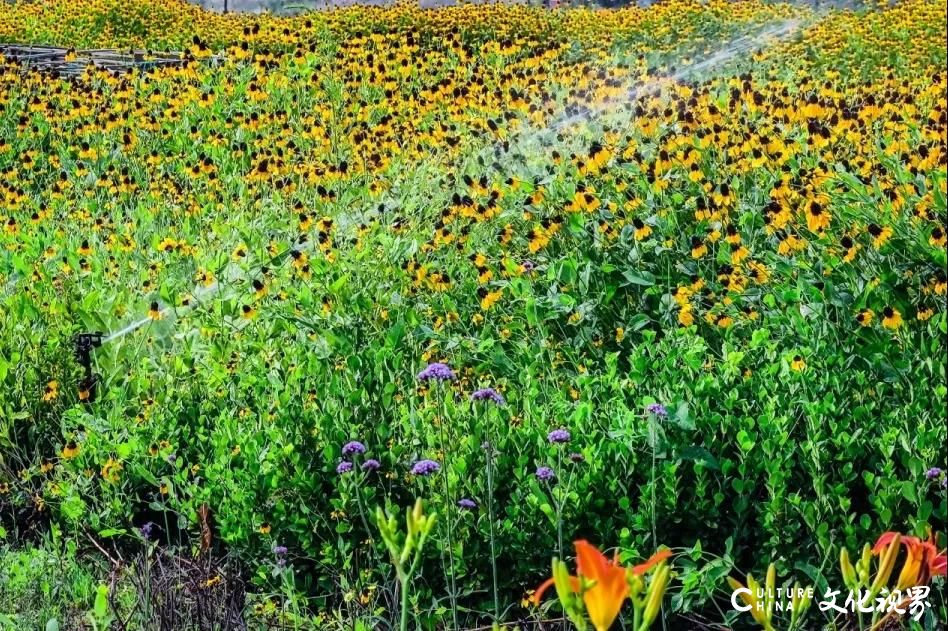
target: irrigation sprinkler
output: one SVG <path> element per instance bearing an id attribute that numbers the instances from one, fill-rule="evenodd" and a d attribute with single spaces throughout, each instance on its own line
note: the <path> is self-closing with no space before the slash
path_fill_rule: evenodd
<path id="1" fill-rule="evenodd" d="M 95 401 L 98 380 L 98 376 L 92 371 L 92 351 L 102 345 L 103 333 L 98 332 L 80 333 L 74 337 L 74 353 L 77 361 L 84 368 L 85 374 L 79 384 L 79 399 L 85 403 L 91 403 Z"/>

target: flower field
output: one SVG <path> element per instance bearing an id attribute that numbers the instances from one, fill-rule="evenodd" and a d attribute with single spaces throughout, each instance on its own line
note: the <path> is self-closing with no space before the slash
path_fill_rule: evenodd
<path id="1" fill-rule="evenodd" d="M 946 377 L 946 3 L 941 0 L 908 0 L 845 10 L 753 0 L 666 0 L 647 8 L 596 9 L 477 4 L 425 10 L 413 4 L 304 12 L 294 16 L 213 14 L 179 0 L 20 0 L 0 4 L 0 42 L 64 47 L 61 74 L 0 58 L 0 629 L 554 629 L 676 629 L 943 629 L 948 419 Z M 767 577 L 762 584 L 812 586 L 819 601 L 828 589 L 881 593 L 932 586 L 930 606 L 915 615 L 843 612 L 795 600 L 795 610 L 734 611 L 731 588 L 757 583 L 748 574 Z M 73 63 L 89 49 L 140 50 L 138 63 L 124 72 Z M 180 51 L 177 64 L 152 61 L 166 51 Z"/>

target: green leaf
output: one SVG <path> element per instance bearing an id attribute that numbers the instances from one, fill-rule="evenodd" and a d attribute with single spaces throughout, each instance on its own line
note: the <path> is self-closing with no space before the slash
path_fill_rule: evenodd
<path id="1" fill-rule="evenodd" d="M 106 585 L 101 584 L 97 587 L 97 591 L 94 603 L 93 612 L 96 619 L 101 620 L 105 619 L 108 614 L 109 608 L 108 598 L 109 590 Z"/>
<path id="2" fill-rule="evenodd" d="M 685 430 L 692 430 L 696 429 L 694 421 L 690 415 L 689 407 L 687 402 L 681 402 L 678 406 L 675 414 L 672 420 L 676 425 Z"/>
<path id="3" fill-rule="evenodd" d="M 115 537 L 114 536 L 127 534 L 128 531 L 124 529 L 114 528 L 108 528 L 98 532 L 99 536 L 105 538 Z"/>
<path id="4" fill-rule="evenodd" d="M 628 323 L 628 331 L 637 331 L 648 325 L 651 321 L 651 319 L 648 315 L 644 314 L 638 314 L 631 318 Z"/>
<path id="5" fill-rule="evenodd" d="M 647 271 L 641 270 L 636 271 L 628 270 L 623 273 L 623 275 L 626 281 L 625 285 L 651 286 L 655 284 L 656 280 L 655 275 Z"/>
<path id="6" fill-rule="evenodd" d="M 686 446 L 678 454 L 679 459 L 692 462 L 700 463 L 709 469 L 715 470 L 719 470 L 719 464 L 716 458 L 705 448 L 697 446 Z"/>
<path id="7" fill-rule="evenodd" d="M 526 315 L 527 321 L 530 326 L 536 326 L 538 323 L 538 316 L 536 302 L 535 298 L 528 298 L 526 305 Z"/>

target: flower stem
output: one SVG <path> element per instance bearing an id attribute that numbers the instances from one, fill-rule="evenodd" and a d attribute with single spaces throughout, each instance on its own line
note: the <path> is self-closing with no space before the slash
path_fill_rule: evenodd
<path id="1" fill-rule="evenodd" d="M 486 423 L 487 429 L 487 443 L 485 451 L 486 457 L 487 498 L 489 527 L 489 532 L 492 578 L 492 589 L 494 605 L 494 613 L 495 621 L 499 620 L 500 613 L 498 593 L 498 579 L 496 559 L 493 506 L 493 451 L 494 447 L 491 441 L 492 436 L 490 431 L 491 425 L 490 420 Z"/>
<path id="2" fill-rule="evenodd" d="M 439 422 L 439 426 L 443 459 L 442 474 L 445 498 L 445 525 L 448 551 L 450 592 L 449 597 L 451 605 L 452 618 L 454 629 L 458 629 L 456 594 L 456 580 L 454 562 L 454 553 L 451 511 L 453 502 L 451 497 L 449 485 L 447 449 L 448 441 L 446 437 L 445 428 L 447 413 L 447 406 L 444 402 L 444 392 L 438 392 L 441 396 L 443 413 Z"/>

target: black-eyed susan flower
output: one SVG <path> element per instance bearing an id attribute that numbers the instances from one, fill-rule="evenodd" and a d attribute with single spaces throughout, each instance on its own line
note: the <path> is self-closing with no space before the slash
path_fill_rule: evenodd
<path id="1" fill-rule="evenodd" d="M 44 389 L 43 397 L 43 401 L 49 402 L 54 400 L 58 397 L 59 385 L 58 381 L 54 380 L 50 380 L 47 384 Z"/>
<path id="2" fill-rule="evenodd" d="M 882 324 L 887 329 L 895 330 L 902 326 L 903 322 L 902 316 L 898 309 L 887 305 L 883 310 L 882 315 L 883 315 Z"/>
<path id="3" fill-rule="evenodd" d="M 78 443 L 74 440 L 69 440 L 66 444 L 61 451 L 60 455 L 64 459 L 70 459 L 74 458 L 78 456 L 80 452 L 80 448 Z"/>
<path id="4" fill-rule="evenodd" d="M 124 467 L 123 467 L 122 463 L 115 459 L 110 457 L 102 467 L 100 471 L 102 478 L 111 483 L 116 483 L 119 481 L 121 473 Z"/>

